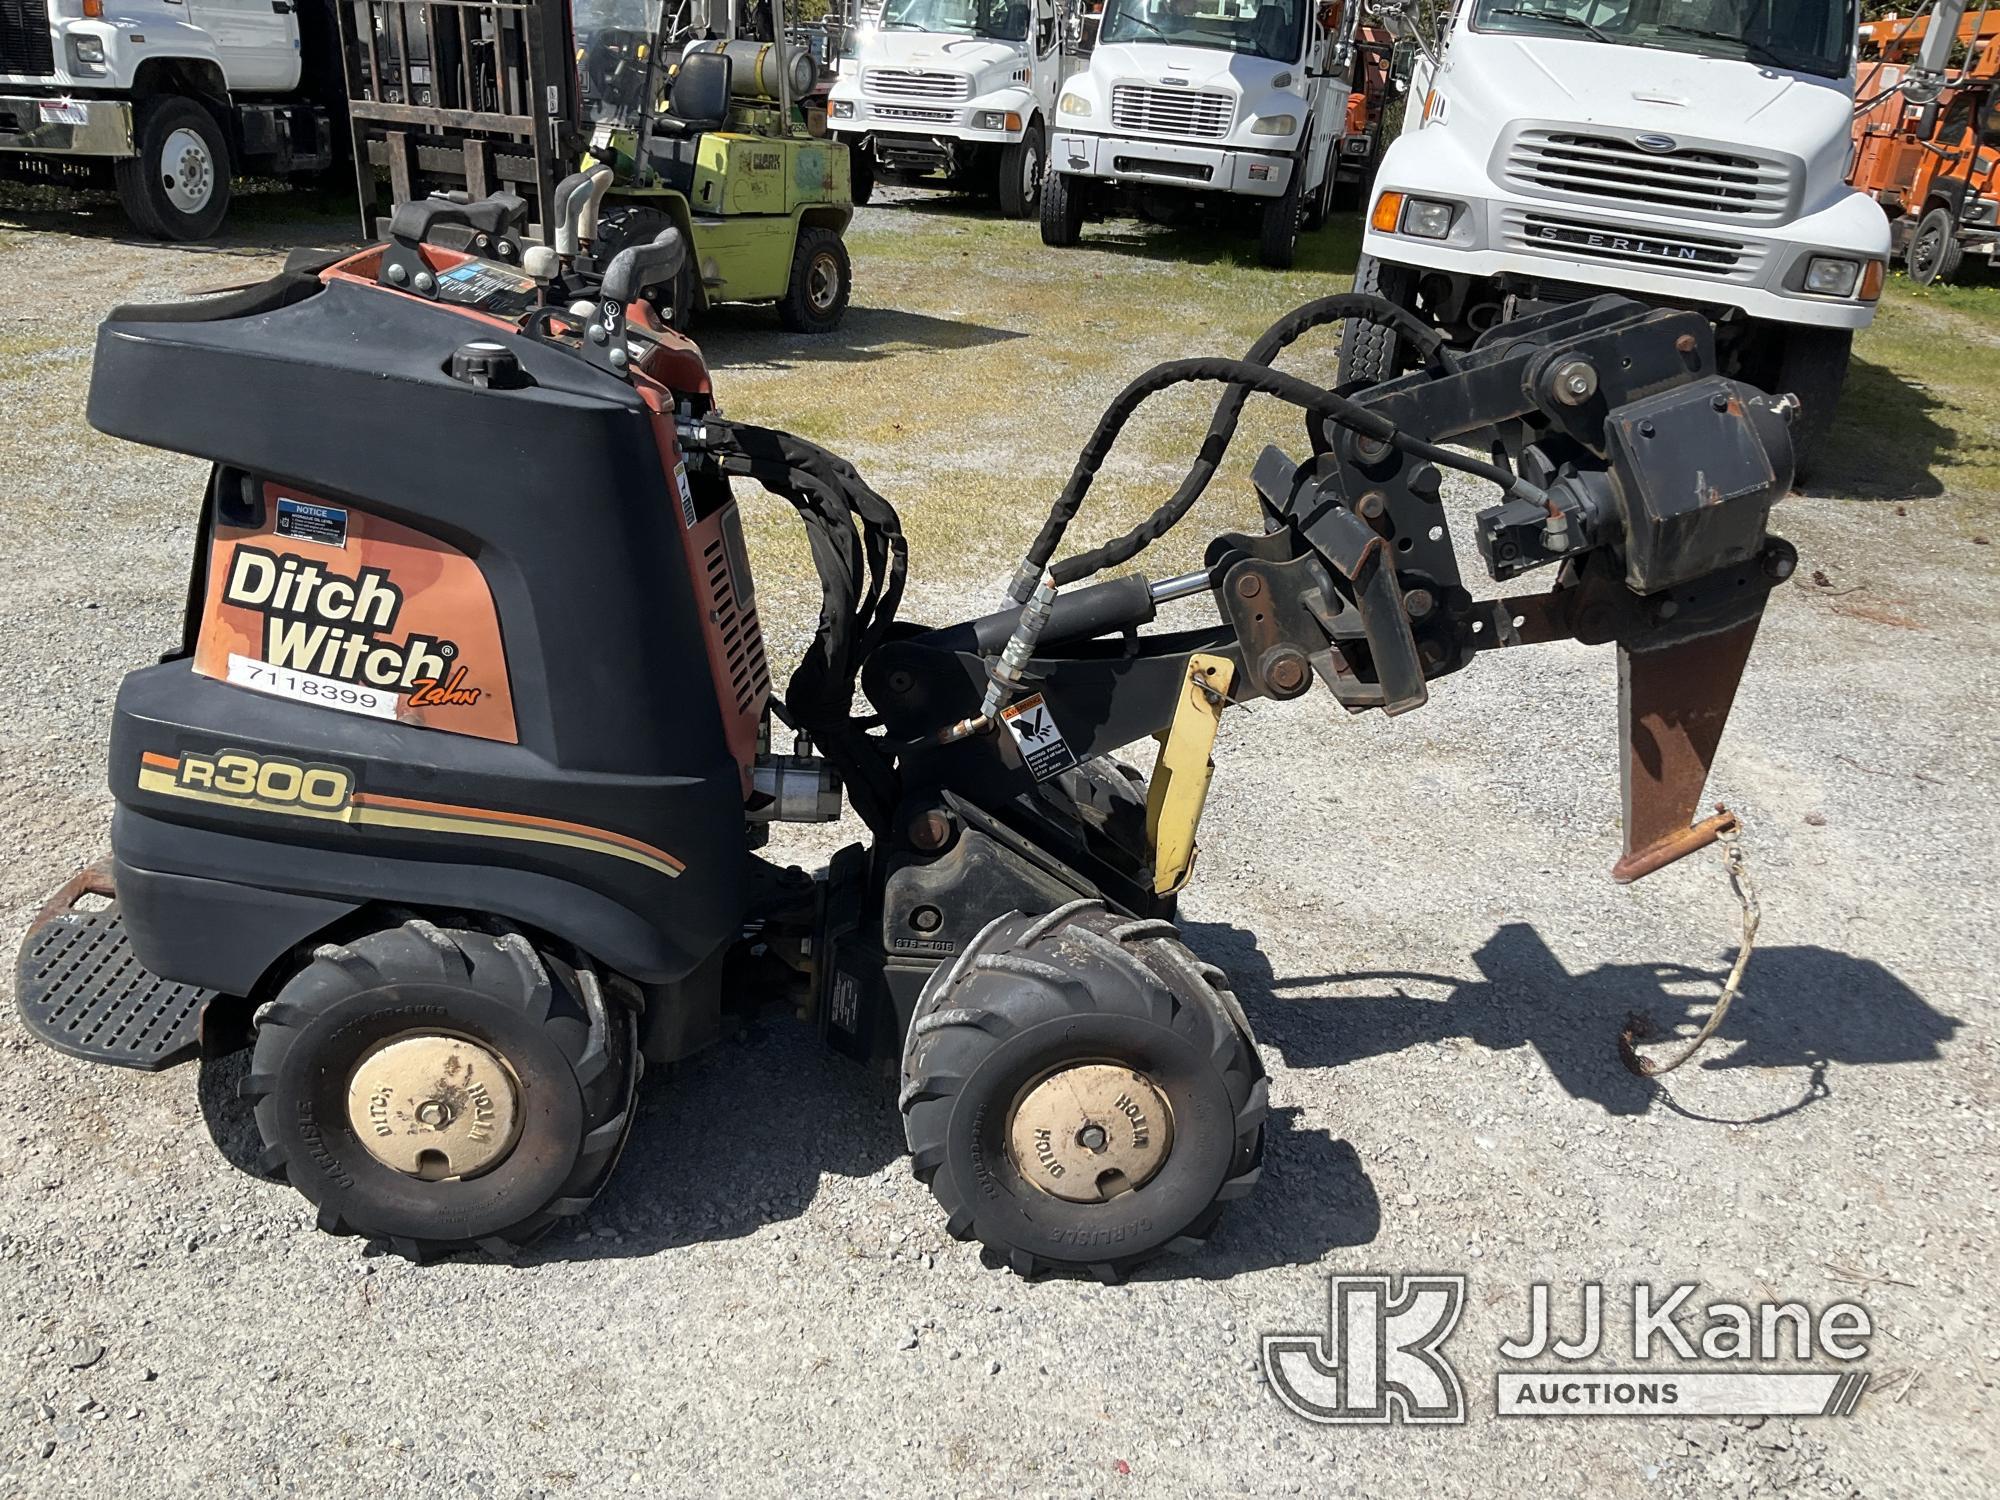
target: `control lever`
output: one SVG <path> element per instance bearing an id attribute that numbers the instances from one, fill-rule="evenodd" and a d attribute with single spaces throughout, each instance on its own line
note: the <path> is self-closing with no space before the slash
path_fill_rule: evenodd
<path id="1" fill-rule="evenodd" d="M 670 227 L 661 231 L 652 243 L 628 247 L 617 254 L 605 270 L 600 286 L 600 300 L 609 318 L 613 308 L 621 315 L 624 307 L 641 296 L 650 288 L 672 280 L 686 263 L 686 246 L 678 229 Z"/>
<path id="2" fill-rule="evenodd" d="M 566 266 L 579 254 L 583 238 L 582 223 L 586 209 L 590 210 L 591 228 L 595 227 L 595 201 L 600 199 L 614 177 L 610 166 L 599 166 L 588 170 L 570 174 L 557 185 L 551 199 L 554 248 Z"/>

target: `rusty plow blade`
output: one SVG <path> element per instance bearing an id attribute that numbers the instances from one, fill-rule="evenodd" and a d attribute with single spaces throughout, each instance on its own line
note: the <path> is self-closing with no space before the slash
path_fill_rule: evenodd
<path id="1" fill-rule="evenodd" d="M 1761 618 L 1761 600 L 1758 609 L 1745 620 L 1708 633 L 1653 644 L 1645 640 L 1619 643 L 1619 711 L 1622 748 L 1622 807 L 1626 851 L 1611 872 L 1618 883 L 1633 882 L 1715 842 L 1741 825 L 1735 815 L 1717 803 L 1715 814 L 1693 823 Z"/>

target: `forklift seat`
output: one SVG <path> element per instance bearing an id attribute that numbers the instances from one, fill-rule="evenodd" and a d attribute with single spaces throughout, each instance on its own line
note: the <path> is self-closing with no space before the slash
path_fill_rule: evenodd
<path id="1" fill-rule="evenodd" d="M 729 107 L 732 65 L 730 57 L 720 52 L 695 52 L 684 56 L 670 86 L 666 112 L 653 118 L 654 137 L 690 138 L 721 128 L 726 122 Z"/>

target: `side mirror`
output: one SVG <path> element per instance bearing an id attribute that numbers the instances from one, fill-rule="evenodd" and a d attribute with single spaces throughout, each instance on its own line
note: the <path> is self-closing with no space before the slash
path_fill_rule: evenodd
<path id="1" fill-rule="evenodd" d="M 1940 107 L 1936 99 L 1922 106 L 1914 128 L 1914 133 L 1919 140 L 1928 141 L 1935 139 L 1939 122 Z"/>

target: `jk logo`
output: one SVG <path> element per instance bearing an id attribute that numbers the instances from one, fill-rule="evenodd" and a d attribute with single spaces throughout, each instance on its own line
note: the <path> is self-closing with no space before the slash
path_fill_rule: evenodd
<path id="1" fill-rule="evenodd" d="M 1263 1372 L 1281 1403 L 1311 1422 L 1333 1424 L 1363 1423 L 1462 1424 L 1465 1420 L 1465 1399 L 1456 1371 L 1440 1351 L 1462 1312 L 1466 1283 L 1464 1275 L 1403 1276 L 1398 1287 L 1389 1275 L 1330 1276 L 1329 1321 L 1324 1331 L 1265 1335 L 1262 1342 Z"/>

